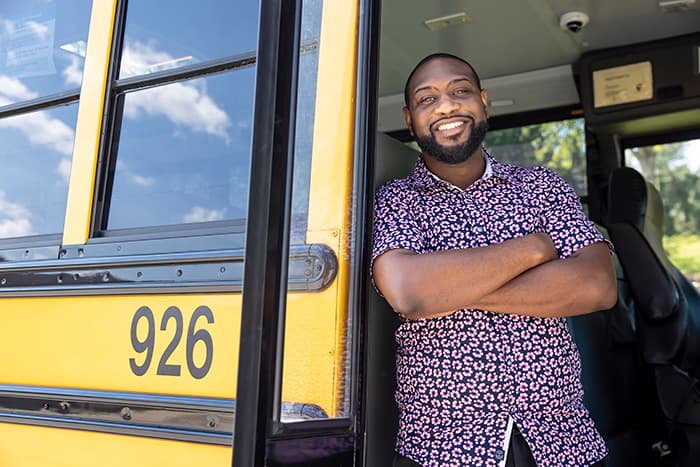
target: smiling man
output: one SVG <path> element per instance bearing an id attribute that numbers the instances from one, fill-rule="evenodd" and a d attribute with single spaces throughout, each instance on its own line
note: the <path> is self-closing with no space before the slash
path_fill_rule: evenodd
<path id="1" fill-rule="evenodd" d="M 497 162 L 481 145 L 487 131 L 487 96 L 473 67 L 459 57 L 436 53 L 420 61 L 406 80 L 404 118 L 422 151 L 412 176 L 388 182 L 376 192 L 372 276 L 378 289 L 403 320 L 397 331 L 397 401 L 400 415 L 395 466 L 579 466 L 600 465 L 608 450 L 583 404 L 579 354 L 563 318 L 609 308 L 616 302 L 616 288 L 609 245 L 586 217 L 574 190 L 552 171 L 542 167 L 523 168 Z"/>

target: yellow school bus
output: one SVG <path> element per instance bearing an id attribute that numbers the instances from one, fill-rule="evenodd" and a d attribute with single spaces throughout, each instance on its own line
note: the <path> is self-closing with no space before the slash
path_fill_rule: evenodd
<path id="1" fill-rule="evenodd" d="M 236 392 L 243 384 L 278 401 L 278 419 L 286 422 L 339 420 L 348 426 L 350 388 L 344 383 L 352 352 L 347 300 L 351 258 L 348 252 L 354 173 L 352 166 L 357 25 L 357 6 L 352 2 L 226 2 L 142 2 L 71 0 L 3 3 L 4 159 L 9 160 L 2 191 L 4 205 L 2 283 L 3 336 L 0 369 L 0 466 L 231 465 L 234 422 L 243 412 Z M 252 373 L 251 364 L 280 355 L 284 347 L 283 384 Z M 284 335 L 284 343 L 263 347 L 259 331 L 273 325 Z M 285 321 L 257 323 L 262 307 L 272 314 L 286 305 Z M 265 296 L 272 280 L 283 292 L 273 303 Z M 258 287 L 261 293 L 241 293 Z"/>
<path id="2" fill-rule="evenodd" d="M 698 287 L 700 215 L 697 154 L 700 137 L 700 9 L 690 0 L 642 4 L 633 0 L 610 2 L 381 0 L 173 0 L 11 0 L 0 2 L 0 314 L 0 467 L 69 466 L 391 466 L 397 425 L 393 333 L 400 320 L 373 289 L 369 272 L 373 192 L 384 180 L 409 174 L 419 153 L 402 117 L 404 79 L 420 58 L 435 51 L 461 55 L 475 65 L 489 94 L 489 132 L 485 143 L 499 161 L 551 166 L 573 185 L 593 221 L 609 228 L 608 209 L 619 196 L 608 190 L 611 174 L 623 166 L 637 167 L 658 188 L 668 208 L 665 238 L 670 260 Z M 700 409 L 696 399 L 699 357 L 688 353 L 661 361 L 648 358 L 655 340 L 691 350 L 700 329 L 692 284 L 681 293 L 683 334 L 646 334 L 648 298 L 634 292 L 633 266 L 619 266 L 620 300 L 616 308 L 569 320 L 581 354 L 587 405 L 610 450 L 609 466 L 687 466 L 700 455 Z M 654 283 L 645 289 L 660 298 L 666 289 Z M 612 236 L 621 252 L 632 242 Z"/>

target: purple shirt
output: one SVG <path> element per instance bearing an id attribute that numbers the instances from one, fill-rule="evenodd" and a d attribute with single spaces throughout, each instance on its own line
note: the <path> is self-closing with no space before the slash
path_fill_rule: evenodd
<path id="1" fill-rule="evenodd" d="M 603 458 L 608 451 L 582 401 L 583 389 L 580 380 L 581 365 L 577 348 L 563 318 L 538 318 L 494 313 L 475 309 L 462 309 L 448 316 L 429 319 L 404 320 L 396 332 L 397 350 L 397 401 L 399 409 L 399 428 L 396 451 L 424 466 L 497 466 L 505 456 L 504 445 L 509 417 L 515 422 L 529 445 L 538 464 L 545 466 L 587 466 Z M 482 247 L 542 230 L 550 235 L 561 258 L 565 258 L 581 248 L 605 240 L 582 210 L 578 197 L 569 184 L 545 167 L 525 168 L 499 163 L 488 155 L 487 174 L 464 190 L 434 176 L 419 157 L 414 172 L 409 177 L 390 181 L 379 189 L 375 198 L 373 259 L 390 249 L 408 249 L 420 254 L 441 250 Z"/>

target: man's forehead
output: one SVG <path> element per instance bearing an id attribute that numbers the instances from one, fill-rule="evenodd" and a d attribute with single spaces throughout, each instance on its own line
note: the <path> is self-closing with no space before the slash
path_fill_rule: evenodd
<path id="1" fill-rule="evenodd" d="M 428 83 L 434 80 L 455 79 L 462 77 L 467 79 L 473 83 L 476 83 L 475 75 L 470 66 L 459 60 L 448 57 L 437 57 L 422 64 L 414 73 L 409 84 L 409 89 L 412 90 L 422 84 Z"/>

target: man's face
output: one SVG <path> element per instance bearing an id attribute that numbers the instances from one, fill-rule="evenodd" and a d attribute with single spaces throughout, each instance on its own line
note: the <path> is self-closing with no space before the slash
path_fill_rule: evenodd
<path id="1" fill-rule="evenodd" d="M 416 71 L 409 84 L 408 106 L 403 109 L 407 125 L 414 135 L 424 154 L 449 164 L 455 164 L 465 161 L 480 148 L 488 128 L 487 119 L 487 95 L 485 90 L 479 90 L 472 70 L 462 62 L 449 58 L 436 58 L 424 64 Z"/>

